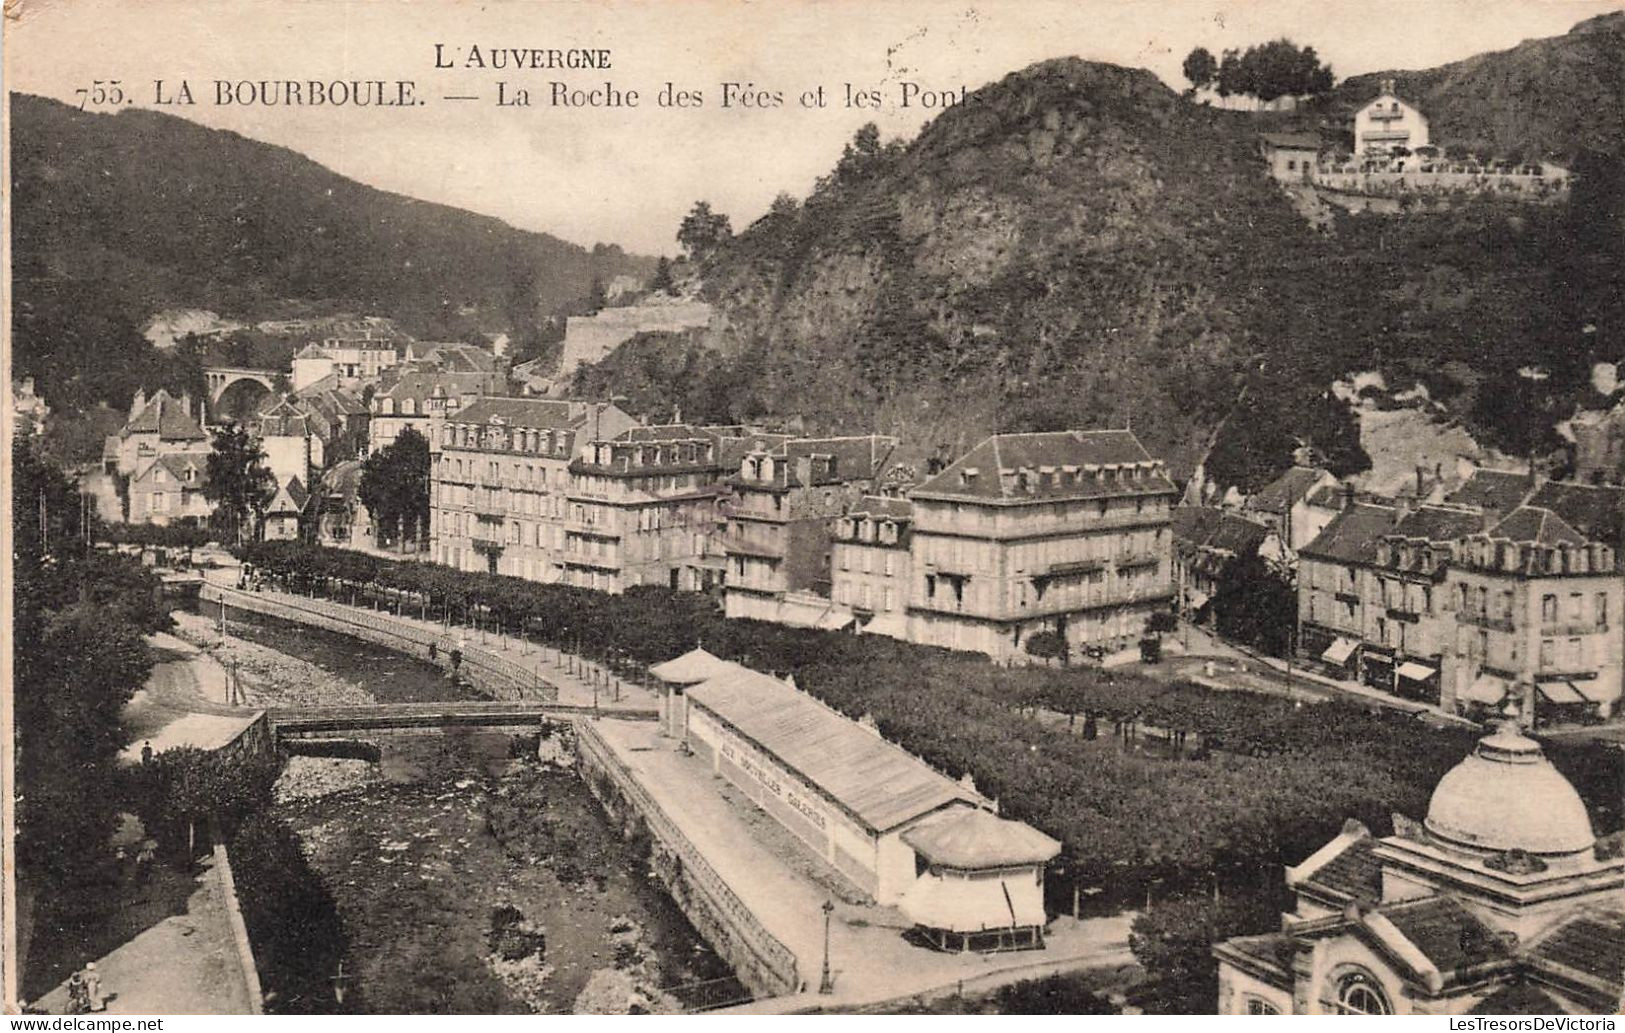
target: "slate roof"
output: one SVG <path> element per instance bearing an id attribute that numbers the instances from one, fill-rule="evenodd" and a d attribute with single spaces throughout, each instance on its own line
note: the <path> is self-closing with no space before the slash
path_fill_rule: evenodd
<path id="1" fill-rule="evenodd" d="M 1275 148 L 1319 150 L 1322 144 L 1320 137 L 1312 133 L 1264 133 L 1259 136 L 1265 143 Z"/>
<path id="2" fill-rule="evenodd" d="M 137 415 L 126 424 L 123 431 L 125 436 L 143 433 L 157 433 L 161 441 L 204 440 L 207 436 L 194 418 L 185 412 L 180 401 L 169 395 L 167 391 L 160 389 Z"/>
<path id="3" fill-rule="evenodd" d="M 912 514 L 912 503 L 905 498 L 888 496 L 863 496 L 846 514 L 850 517 L 866 517 L 904 522 L 911 520 Z"/>
<path id="4" fill-rule="evenodd" d="M 582 403 L 559 400 L 484 397 L 446 417 L 447 423 L 470 424 L 487 424 L 493 416 L 498 417 L 509 426 L 540 429 L 561 430 L 575 428 L 581 419 Z"/>
<path id="5" fill-rule="evenodd" d="M 858 480 L 873 479 L 883 472 L 898 442 L 894 436 L 868 435 L 859 437 L 793 438 L 786 440 L 776 452 L 789 460 L 804 456 L 830 456 L 834 461 L 834 476 L 836 480 Z"/>
<path id="6" fill-rule="evenodd" d="M 703 707 L 742 734 L 875 832 L 884 832 L 959 800 L 978 806 L 986 801 L 893 744 L 777 678 L 742 668 L 720 674 L 687 690 L 691 706 Z"/>
<path id="7" fill-rule="evenodd" d="M 411 342 L 406 347 L 405 356 L 408 361 L 421 361 L 435 364 L 442 371 L 452 373 L 493 373 L 496 369 L 496 359 L 491 353 L 474 345 L 458 342 L 445 343 L 423 342 Z"/>
<path id="8" fill-rule="evenodd" d="M 1343 850 L 1316 870 L 1306 879 L 1304 884 L 1326 892 L 1335 897 L 1349 900 L 1380 901 L 1382 893 L 1382 867 L 1372 851 L 1377 842 L 1368 836 L 1354 840 Z"/>
<path id="9" fill-rule="evenodd" d="M 1543 1015 L 1562 1014 L 1565 1010 L 1549 995 L 1521 978 L 1504 986 L 1481 1001 L 1471 1009 L 1470 1014 L 1485 1015 Z"/>
<path id="10" fill-rule="evenodd" d="M 1507 943 L 1451 897 L 1441 895 L 1387 905 L 1379 912 L 1444 975 L 1489 962 L 1510 960 L 1513 954 Z"/>
<path id="11" fill-rule="evenodd" d="M 1394 536 L 1436 542 L 1454 541 L 1479 532 L 1483 518 L 1474 511 L 1453 507 L 1424 505 L 1400 517 L 1398 509 L 1390 506 L 1356 502 L 1353 506 L 1340 512 L 1317 537 L 1300 551 L 1301 556 L 1347 563 L 1375 563 L 1379 544 L 1385 537 Z"/>
<path id="12" fill-rule="evenodd" d="M 1222 550 L 1238 556 L 1255 554 L 1271 532 L 1268 527 L 1230 512 L 1210 507 L 1190 506 L 1179 506 L 1172 509 L 1172 532 L 1176 542 L 1189 547 Z"/>
<path id="13" fill-rule="evenodd" d="M 1625 981 L 1625 913 L 1610 910 L 1573 916 L 1543 937 L 1528 952 L 1530 959 L 1537 967 L 1561 969 L 1579 973 L 1602 984 L 1614 997 L 1619 994 Z"/>
<path id="14" fill-rule="evenodd" d="M 1293 963 L 1297 948 L 1293 937 L 1284 933 L 1270 933 L 1260 935 L 1233 937 L 1222 941 L 1220 946 L 1248 959 L 1267 970 L 1274 972 L 1290 984 L 1293 971 Z"/>
<path id="15" fill-rule="evenodd" d="M 635 442 L 648 441 L 666 441 L 673 440 L 680 441 L 705 439 L 715 437 L 700 428 L 685 424 L 666 424 L 634 427 L 621 434 L 616 440 Z"/>
<path id="16" fill-rule="evenodd" d="M 1515 510 L 1488 532 L 1490 537 L 1507 539 L 1515 542 L 1547 545 L 1572 544 L 1578 545 L 1585 544 L 1586 538 L 1551 511 L 1539 507 L 1525 506 Z"/>
<path id="17" fill-rule="evenodd" d="M 1475 506 L 1492 513 L 1502 514 L 1507 513 L 1518 507 L 1529 492 L 1530 480 L 1526 473 L 1478 469 L 1460 486 L 1444 500 L 1457 505 Z"/>
<path id="18" fill-rule="evenodd" d="M 1610 544 L 1618 543 L 1621 535 L 1622 515 L 1625 511 L 1625 488 L 1587 485 L 1556 481 L 1543 483 L 1527 501 L 1527 505 L 1548 509 L 1560 517 L 1571 527 L 1590 540 Z"/>
<path id="19" fill-rule="evenodd" d="M 266 512 L 272 514 L 289 512 L 302 513 L 309 500 L 309 493 L 297 476 L 290 478 L 279 490 Z"/>
<path id="20" fill-rule="evenodd" d="M 1153 460 L 1132 432 L 1127 430 L 1070 431 L 993 435 L 910 492 L 913 496 L 933 498 L 1026 502 L 1074 498 L 1174 494 L 1174 486 L 1160 466 L 1151 467 Z M 1103 467 L 1141 464 L 1138 477 L 1108 477 Z M 1023 468 L 1030 474 L 1021 478 Z"/>
<path id="21" fill-rule="evenodd" d="M 1265 512 L 1284 514 L 1299 502 L 1304 500 L 1329 474 L 1320 468 L 1294 466 L 1249 498 L 1247 502 L 1247 508 Z"/>
<path id="22" fill-rule="evenodd" d="M 1300 556 L 1349 563 L 1369 563 L 1375 560 L 1377 542 L 1385 535 L 1394 533 L 1394 508 L 1357 502 L 1341 512 L 1308 544 L 1299 550 Z"/>
<path id="23" fill-rule="evenodd" d="M 1482 517 L 1478 513 L 1459 508 L 1424 505 L 1406 514 L 1392 533 L 1405 537 L 1435 542 L 1453 541 L 1477 532 L 1482 527 Z"/>

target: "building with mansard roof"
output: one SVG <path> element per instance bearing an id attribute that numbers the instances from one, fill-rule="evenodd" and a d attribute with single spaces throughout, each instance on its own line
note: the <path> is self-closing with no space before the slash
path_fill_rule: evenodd
<path id="1" fill-rule="evenodd" d="M 1285 874 L 1297 904 L 1276 932 L 1232 938 L 1218 945 L 1219 1014 L 1612 1014 L 1625 988 L 1625 860 L 1620 833 L 1598 838 L 1583 800 L 1534 742 L 1509 721 L 1479 741 L 1474 751 L 1441 779 L 1420 822 L 1396 814 L 1394 834 L 1379 839 L 1353 820 L 1331 842 Z"/>
<path id="2" fill-rule="evenodd" d="M 1513 702 L 1538 725 L 1606 718 L 1617 711 L 1625 672 L 1625 639 L 1618 627 L 1625 602 L 1625 572 L 1619 553 L 1625 489 L 1540 480 L 1521 474 L 1479 470 L 1441 505 L 1378 504 L 1345 499 L 1345 507 L 1299 555 L 1299 654 L 1339 675 L 1467 713 L 1483 713 Z"/>
<path id="3" fill-rule="evenodd" d="M 907 493 L 912 503 L 909 639 L 927 644 L 983 652 L 996 659 L 1027 660 L 1026 639 L 1039 631 L 1057 634 L 1074 654 L 1087 650 L 1110 652 L 1131 647 L 1143 636 L 1150 615 L 1172 603 L 1170 510 L 1177 493 L 1161 462 L 1152 458 L 1130 430 L 1106 430 L 994 435 Z"/>

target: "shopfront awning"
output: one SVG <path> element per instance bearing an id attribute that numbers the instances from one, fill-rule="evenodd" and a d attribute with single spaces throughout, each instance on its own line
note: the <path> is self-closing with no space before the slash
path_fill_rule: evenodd
<path id="1" fill-rule="evenodd" d="M 855 623 L 855 616 L 850 610 L 836 610 L 832 609 L 820 617 L 814 626 L 823 630 L 843 630 Z"/>
<path id="2" fill-rule="evenodd" d="M 900 612 L 893 611 L 878 614 L 859 630 L 864 634 L 876 634 L 883 635 L 901 640 L 907 640 L 907 624 L 905 615 Z"/>
<path id="3" fill-rule="evenodd" d="M 1536 685 L 1537 693 L 1548 702 L 1555 704 L 1582 704 L 1590 702 L 1586 696 L 1571 682 L 1543 682 Z"/>
<path id="4" fill-rule="evenodd" d="M 1436 669 L 1414 662 L 1404 662 L 1399 665 L 1397 672 L 1400 677 L 1418 682 L 1425 681 L 1433 677 L 1438 673 Z"/>
<path id="5" fill-rule="evenodd" d="M 1209 600 L 1208 594 L 1199 590 L 1192 589 L 1188 594 L 1188 603 L 1191 610 L 1199 610 L 1208 604 Z"/>
<path id="6" fill-rule="evenodd" d="M 1509 692 L 1509 686 L 1504 680 L 1487 674 L 1481 674 L 1472 684 L 1464 695 L 1467 700 L 1491 706 L 1499 705 Z"/>
<path id="7" fill-rule="evenodd" d="M 1340 636 L 1321 654 L 1321 659 L 1333 664 L 1341 665 L 1346 663 L 1357 647 L 1357 643 L 1352 640 Z"/>

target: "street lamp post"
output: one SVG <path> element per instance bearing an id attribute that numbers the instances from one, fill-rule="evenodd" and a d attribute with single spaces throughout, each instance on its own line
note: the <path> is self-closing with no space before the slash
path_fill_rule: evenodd
<path id="1" fill-rule="evenodd" d="M 833 983 L 830 964 L 830 922 L 834 907 L 832 900 L 826 899 L 821 909 L 824 916 L 824 948 L 819 993 L 827 995 L 833 993 Z"/>

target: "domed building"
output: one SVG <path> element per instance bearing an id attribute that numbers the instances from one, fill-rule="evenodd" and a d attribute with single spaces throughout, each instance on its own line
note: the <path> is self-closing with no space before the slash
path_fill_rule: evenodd
<path id="1" fill-rule="evenodd" d="M 1296 912 L 1284 916 L 1280 933 L 1234 938 L 1217 945 L 1220 1014 L 1595 1014 L 1618 1011 L 1625 981 L 1625 836 L 1597 837 L 1578 792 L 1511 720 L 1479 741 L 1474 751 L 1439 781 L 1422 822 L 1395 814 L 1393 835 L 1378 839 L 1358 821 L 1285 875 L 1296 896 Z"/>

